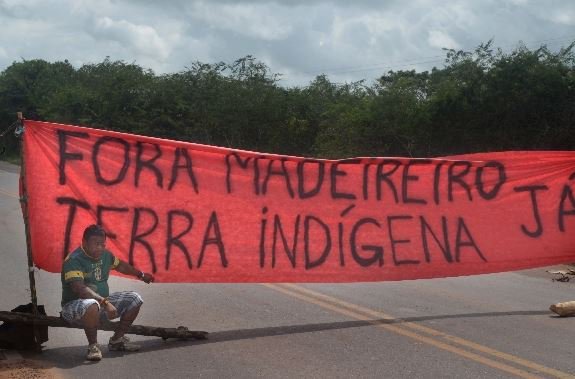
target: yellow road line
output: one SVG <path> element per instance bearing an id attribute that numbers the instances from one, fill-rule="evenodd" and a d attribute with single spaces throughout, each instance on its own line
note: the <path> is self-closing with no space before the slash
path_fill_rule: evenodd
<path id="1" fill-rule="evenodd" d="M 17 194 L 6 191 L 2 189 L 0 189 L 0 194 L 3 194 L 11 197 L 18 198 L 20 197 Z"/>
<path id="2" fill-rule="evenodd" d="M 329 302 L 333 302 L 341 306 L 367 314 L 375 318 L 382 319 L 400 321 L 403 326 L 422 332 L 426 333 L 434 337 L 444 339 L 456 344 L 458 344 L 514 363 L 559 378 L 567 378 L 565 377 L 575 378 L 575 376 L 561 371 L 550 368 L 522 358 L 487 347 L 465 339 L 458 337 L 415 323 L 403 321 L 381 312 L 377 311 L 354 304 L 348 303 L 342 300 L 338 299 L 307 289 L 303 287 L 291 284 L 284 284 L 284 285 L 313 297 L 317 297 Z"/>
<path id="3" fill-rule="evenodd" d="M 288 295 L 350 317 L 369 322 L 378 327 L 425 343 L 486 365 L 520 377 L 529 378 L 537 377 L 532 373 L 460 348 L 451 344 L 460 345 L 524 367 L 559 378 L 574 378 L 575 376 L 505 353 L 430 328 L 407 322 L 402 322 L 400 326 L 380 322 L 381 320 L 396 321 L 402 321 L 384 313 L 350 303 L 292 284 L 264 284 L 269 288 L 276 290 Z M 420 334 L 425 332 L 428 336 Z"/>

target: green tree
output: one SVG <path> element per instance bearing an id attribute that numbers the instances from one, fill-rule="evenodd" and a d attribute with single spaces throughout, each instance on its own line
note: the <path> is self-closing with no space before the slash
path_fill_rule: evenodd
<path id="1" fill-rule="evenodd" d="M 403 156 L 424 157 L 483 151 L 531 149 L 575 149 L 573 130 L 575 122 L 575 60 L 573 44 L 555 53 L 543 46 L 532 51 L 521 45 L 509 54 L 495 48 L 489 40 L 472 51 L 447 50 L 445 66 L 423 72 L 390 70 L 369 86 L 363 81 L 342 84 L 331 82 L 326 75 L 318 75 L 308 86 L 287 88 L 278 85 L 279 75 L 250 55 L 229 63 L 209 63 L 195 62 L 180 73 L 158 75 L 136 64 L 109 60 L 74 68 L 68 61 L 50 63 L 42 60 L 26 60 L 15 62 L 0 73 L 0 123 L 6 127 L 14 121 L 16 112 L 23 111 L 26 118 L 84 125 L 140 134 L 271 153 L 338 158 L 357 156 Z M 17 152 L 17 139 L 7 136 L 0 144 L 7 146 L 10 153 Z"/>
<path id="2" fill-rule="evenodd" d="M 48 105 L 53 95 L 59 91 L 62 86 L 69 82 L 74 73 L 74 69 L 67 61 L 51 63 L 41 60 L 24 60 L 20 62 L 15 62 L 3 71 L 0 75 L 0 121 L 2 125 L 8 125 L 15 120 L 16 112 L 22 112 L 28 119 L 45 120 L 52 116 L 48 111 Z M 11 136 L 5 138 L 8 154 L 15 154 L 18 149 L 16 139 Z"/>

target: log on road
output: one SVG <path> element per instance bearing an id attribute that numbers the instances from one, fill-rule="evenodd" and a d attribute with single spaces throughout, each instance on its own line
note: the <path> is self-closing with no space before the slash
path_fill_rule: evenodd
<path id="1" fill-rule="evenodd" d="M 171 338 L 186 339 L 197 339 L 202 340 L 207 338 L 208 332 L 202 331 L 196 331 L 190 330 L 186 327 L 182 326 L 175 328 L 168 328 L 137 325 L 132 325 L 126 333 L 145 336 L 156 336 L 165 339 Z M 0 311 L 0 321 L 13 323 L 35 325 L 41 326 L 60 327 L 82 329 L 82 327 L 69 324 L 66 321 L 59 317 L 48 316 L 17 312 Z M 98 329 L 108 331 L 115 331 L 119 323 L 107 321 L 102 323 Z"/>

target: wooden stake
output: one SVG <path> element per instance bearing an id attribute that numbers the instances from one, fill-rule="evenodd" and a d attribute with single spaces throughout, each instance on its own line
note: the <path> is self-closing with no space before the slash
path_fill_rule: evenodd
<path id="1" fill-rule="evenodd" d="M 34 266 L 31 245 L 30 229 L 28 219 L 28 197 L 26 189 L 25 162 L 24 144 L 23 139 L 24 137 L 22 133 L 20 144 L 20 156 L 21 160 L 20 181 L 21 194 L 20 199 L 25 229 L 26 242 L 27 248 L 28 268 L 31 300 L 33 313 L 35 316 L 39 316 L 37 297 L 34 273 Z M 35 327 L 34 329 L 34 334 L 36 342 L 36 347 L 38 351 L 42 350 L 38 331 Z M 23 117 L 22 112 L 17 112 L 17 116 L 20 123 L 20 127 L 23 127 Z"/>

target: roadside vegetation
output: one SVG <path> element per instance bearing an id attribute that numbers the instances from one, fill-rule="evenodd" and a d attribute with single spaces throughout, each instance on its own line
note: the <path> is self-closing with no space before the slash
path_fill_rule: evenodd
<path id="1" fill-rule="evenodd" d="M 26 60 L 15 62 L 0 73 L 0 131 L 15 121 L 17 111 L 23 112 L 26 118 L 81 125 L 172 139 L 271 153 L 332 158 L 359 156 L 392 156 L 429 157 L 463 153 L 510 150 L 571 150 L 575 148 L 575 65 L 574 43 L 558 52 L 551 52 L 545 46 L 532 50 L 521 45 L 507 54 L 488 42 L 471 51 L 446 50 L 445 66 L 424 72 L 388 71 L 373 82 L 334 83 L 325 75 L 318 76 L 305 87 L 282 87 L 278 82 L 281 75 L 249 55 L 230 63 L 194 63 L 182 72 L 159 75 L 136 64 L 106 59 L 102 62 L 75 67 L 67 61 Z M 16 156 L 17 140 L 11 135 L 0 140 L 0 149 L 5 149 L 2 159 Z"/>

